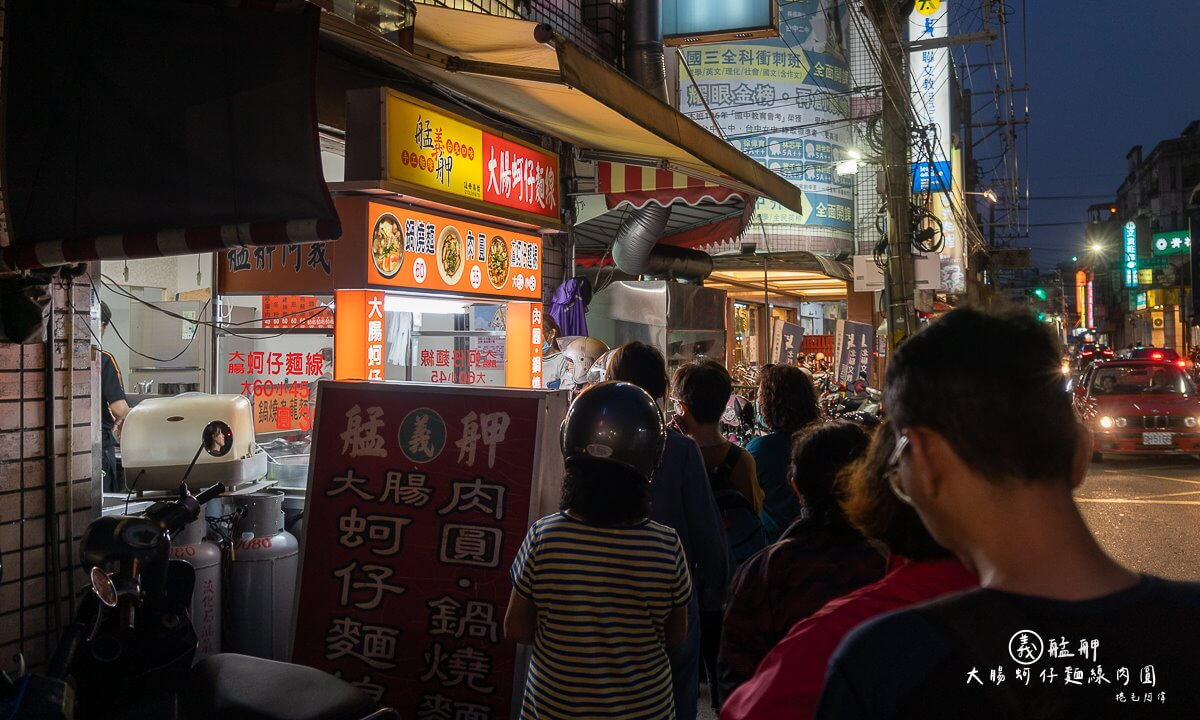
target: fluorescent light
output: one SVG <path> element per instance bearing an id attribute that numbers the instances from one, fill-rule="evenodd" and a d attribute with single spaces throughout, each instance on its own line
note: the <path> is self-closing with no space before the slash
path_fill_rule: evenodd
<path id="1" fill-rule="evenodd" d="M 857 173 L 859 164 L 858 159 L 849 159 L 838 162 L 835 166 L 835 172 L 838 176 L 853 175 Z"/>
<path id="2" fill-rule="evenodd" d="M 459 300 L 392 294 L 385 294 L 384 309 L 389 312 L 403 312 L 441 314 L 457 314 L 463 312 L 465 305 L 463 301 Z"/>

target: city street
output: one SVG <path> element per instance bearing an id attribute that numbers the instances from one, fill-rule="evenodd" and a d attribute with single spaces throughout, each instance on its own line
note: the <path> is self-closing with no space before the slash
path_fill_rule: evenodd
<path id="1" fill-rule="evenodd" d="M 1076 495 L 1088 523 L 1106 549 L 1116 558 L 1135 570 L 1175 579 L 1200 580 L 1200 461 L 1188 456 L 1176 458 L 1113 458 L 1091 465 L 1088 476 Z"/>

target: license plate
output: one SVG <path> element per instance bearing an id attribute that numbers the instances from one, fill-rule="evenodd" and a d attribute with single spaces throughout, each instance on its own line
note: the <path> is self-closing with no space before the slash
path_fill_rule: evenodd
<path id="1" fill-rule="evenodd" d="M 1145 432 L 1143 435 L 1143 444 L 1147 446 L 1168 446 L 1172 444 L 1172 434 L 1165 432 Z"/>

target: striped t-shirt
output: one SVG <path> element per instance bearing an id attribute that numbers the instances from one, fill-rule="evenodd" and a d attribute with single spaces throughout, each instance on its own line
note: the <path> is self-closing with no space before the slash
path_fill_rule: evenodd
<path id="1" fill-rule="evenodd" d="M 672 678 L 665 648 L 665 620 L 672 609 L 688 604 L 692 590 L 684 554 L 675 530 L 648 520 L 632 526 L 605 528 L 591 526 L 562 512 L 537 520 L 527 534 L 510 571 L 515 589 L 538 608 L 537 630 L 527 676 L 521 716 L 522 720 L 579 720 L 583 718 L 620 718 L 624 720 L 668 720 L 674 718 Z"/>

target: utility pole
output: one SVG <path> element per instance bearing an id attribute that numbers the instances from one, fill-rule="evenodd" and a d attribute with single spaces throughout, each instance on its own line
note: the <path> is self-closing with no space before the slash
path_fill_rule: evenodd
<path id="1" fill-rule="evenodd" d="M 882 91 L 882 137 L 884 148 L 883 162 L 887 213 L 888 265 L 885 290 L 889 337 L 889 352 L 893 350 L 916 330 L 914 267 L 910 245 L 909 154 L 910 127 L 908 117 L 910 98 L 909 80 L 905 71 L 907 56 L 904 38 L 899 35 L 899 28 L 906 25 L 906 19 L 892 17 L 894 4 L 888 0 L 865 0 L 863 10 L 874 26 L 879 37 L 883 59 L 881 71 Z"/>

